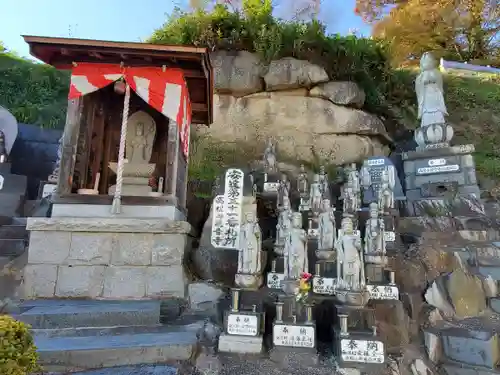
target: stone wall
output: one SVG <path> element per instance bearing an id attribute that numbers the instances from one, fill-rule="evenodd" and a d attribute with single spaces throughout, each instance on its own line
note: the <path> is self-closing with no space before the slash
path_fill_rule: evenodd
<path id="1" fill-rule="evenodd" d="M 24 271 L 24 295 L 26 299 L 58 297 L 116 299 L 124 299 L 185 298 L 188 280 L 184 265 L 184 254 L 190 246 L 190 225 L 185 222 L 149 219 L 57 218 L 30 218 L 26 228 L 31 231 L 27 266 Z"/>
<path id="2" fill-rule="evenodd" d="M 261 146 L 268 138 L 274 138 L 278 142 L 280 156 L 299 160 L 312 161 L 318 157 L 336 164 L 361 161 L 367 157 L 375 155 L 387 155 L 389 149 L 384 145 L 390 143 L 390 138 L 381 119 L 362 110 L 366 94 L 353 82 L 332 82 L 323 68 L 305 61 L 289 58 L 284 58 L 264 65 L 256 55 L 245 51 L 218 51 L 211 54 L 215 77 L 214 122 L 209 128 L 199 127 L 196 132 L 217 142 L 243 144 L 252 147 Z"/>

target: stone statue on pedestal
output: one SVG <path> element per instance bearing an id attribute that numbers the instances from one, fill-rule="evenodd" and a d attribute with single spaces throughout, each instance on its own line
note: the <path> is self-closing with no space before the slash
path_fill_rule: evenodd
<path id="1" fill-rule="evenodd" d="M 438 68 L 437 63 L 431 53 L 428 52 L 423 54 L 420 63 L 420 67 L 421 71 L 416 80 L 415 85 L 418 103 L 418 117 L 421 121 L 421 127 L 429 125 L 445 123 L 445 118 L 448 114 L 444 100 L 443 91 L 443 82 L 442 75 Z"/>
<path id="2" fill-rule="evenodd" d="M 395 207 L 394 188 L 395 184 L 394 167 L 387 167 L 382 171 L 381 180 L 381 186 L 379 191 L 378 204 L 379 209 L 383 212 L 387 210 L 393 209 Z"/>
<path id="3" fill-rule="evenodd" d="M 319 215 L 319 237 L 318 250 L 333 250 L 336 238 L 336 229 L 335 212 L 335 208 L 331 206 L 329 199 L 324 199 L 322 203 L 323 203 L 322 211 Z"/>
<path id="4" fill-rule="evenodd" d="M 291 226 L 292 213 L 288 197 L 285 197 L 283 204 L 279 213 L 278 219 L 277 230 L 276 241 L 276 245 L 280 246 L 284 246 L 287 233 L 289 233 Z"/>
<path id="5" fill-rule="evenodd" d="M 365 254 L 381 254 L 385 255 L 386 249 L 384 235 L 385 226 L 384 223 L 383 218 L 379 216 L 379 208 L 377 203 L 370 203 L 369 210 L 370 216 L 366 223 L 365 235 L 364 244 L 364 250 Z"/>
<path id="6" fill-rule="evenodd" d="M 308 176 L 305 170 L 305 168 L 303 164 L 300 167 L 300 172 L 298 176 L 297 183 L 297 189 L 299 192 L 301 198 L 308 198 L 309 196 L 309 185 Z"/>
<path id="7" fill-rule="evenodd" d="M 264 165 L 264 169 L 266 173 L 272 173 L 277 171 L 277 166 L 276 147 L 272 140 L 269 140 L 265 150 L 263 159 Z"/>
<path id="8" fill-rule="evenodd" d="M 360 176 L 355 163 L 352 163 L 349 171 L 348 180 L 349 184 L 352 188 L 353 193 L 353 197 L 356 209 L 357 211 L 361 206 L 361 195 Z"/>
<path id="9" fill-rule="evenodd" d="M 313 213 L 318 213 L 321 209 L 322 193 L 322 189 L 320 181 L 320 176 L 316 173 L 313 178 L 313 182 L 310 187 L 310 197 L 309 199 L 311 211 L 315 212 Z"/>
<path id="10" fill-rule="evenodd" d="M 280 178 L 278 190 L 277 207 L 279 210 L 283 206 L 285 198 L 289 199 L 290 196 L 291 184 L 286 174 L 282 174 L 281 178 Z"/>
<path id="11" fill-rule="evenodd" d="M 307 240 L 307 236 L 306 232 L 302 227 L 302 213 L 292 213 L 292 227 L 289 236 L 289 238 L 285 245 L 285 251 L 287 255 L 287 262 L 285 265 L 288 270 L 287 274 L 289 279 L 299 280 L 303 272 L 308 272 Z"/>
<path id="12" fill-rule="evenodd" d="M 343 217 L 341 225 L 341 231 L 337 240 L 336 246 L 337 254 L 337 259 L 338 277 L 348 290 L 359 290 L 365 286 L 364 273 L 364 268 L 360 253 L 361 249 L 361 242 L 359 237 L 354 230 L 353 225 L 353 220 L 349 217 Z"/>
<path id="13" fill-rule="evenodd" d="M 5 135 L 3 131 L 0 131 L 0 163 L 6 163 L 7 161 L 8 156 L 6 146 L 6 142 Z"/>
<path id="14" fill-rule="evenodd" d="M 240 235 L 240 240 L 238 264 L 238 274 L 256 275 L 262 273 L 261 255 L 261 241 L 262 239 L 261 230 L 255 216 L 252 212 L 247 212 L 245 215 L 245 222 L 241 224 Z"/>

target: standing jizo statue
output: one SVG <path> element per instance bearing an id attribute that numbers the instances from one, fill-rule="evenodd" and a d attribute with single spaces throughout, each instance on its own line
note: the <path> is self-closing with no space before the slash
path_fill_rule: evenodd
<path id="1" fill-rule="evenodd" d="M 322 192 L 322 187 L 320 181 L 320 176 L 316 173 L 313 178 L 313 182 L 310 187 L 310 196 L 309 200 L 311 211 L 316 214 L 321 210 Z"/>
<path id="2" fill-rule="evenodd" d="M 335 211 L 335 207 L 332 207 L 329 199 L 325 199 L 322 203 L 323 203 L 322 211 L 319 215 L 319 237 L 318 250 L 333 250 L 336 238 L 336 230 Z"/>
<path id="3" fill-rule="evenodd" d="M 370 216 L 366 223 L 365 236 L 364 242 L 365 250 L 365 254 L 386 254 L 386 249 L 384 235 L 384 231 L 385 227 L 384 223 L 383 218 L 379 216 L 379 209 L 378 204 L 374 202 L 370 204 L 369 209 Z"/>
<path id="4" fill-rule="evenodd" d="M 305 170 L 305 166 L 302 164 L 300 167 L 300 172 L 298 176 L 297 183 L 297 189 L 299 192 L 301 198 L 308 198 L 309 196 L 309 185 L 307 173 Z"/>
<path id="5" fill-rule="evenodd" d="M 241 226 L 240 233 L 240 240 L 238 264 L 238 274 L 256 275 L 261 273 L 262 269 L 261 260 L 261 244 L 262 236 L 260 227 L 253 213 L 248 211 L 245 215 L 245 221 Z"/>
<path id="6" fill-rule="evenodd" d="M 361 255 L 361 241 L 358 234 L 354 229 L 352 218 L 348 217 L 343 217 L 341 224 L 341 231 L 337 240 L 336 246 L 337 254 L 337 267 L 338 277 L 349 290 L 359 290 L 365 286 L 364 273 L 364 268 Z"/>
<path id="7" fill-rule="evenodd" d="M 272 140 L 269 140 L 265 150 L 263 159 L 264 165 L 264 169 L 266 173 L 270 173 L 278 171 L 277 170 L 277 166 L 276 147 Z"/>
<path id="8" fill-rule="evenodd" d="M 277 208 L 281 209 L 284 203 L 285 198 L 289 199 L 290 195 L 291 184 L 286 174 L 282 174 L 279 183 L 278 191 Z"/>
<path id="9" fill-rule="evenodd" d="M 394 191 L 395 182 L 394 167 L 387 167 L 382 171 L 381 180 L 381 184 L 379 192 L 378 202 L 378 206 L 381 211 L 385 212 L 394 208 L 395 208 L 395 204 Z"/>
<path id="10" fill-rule="evenodd" d="M 307 240 L 307 236 L 306 232 L 302 227 L 302 213 L 293 213 L 292 220 L 292 227 L 289 235 L 289 239 L 286 243 L 285 248 L 287 255 L 288 264 L 285 264 L 288 270 L 287 274 L 290 279 L 299 280 L 303 272 L 308 272 Z"/>

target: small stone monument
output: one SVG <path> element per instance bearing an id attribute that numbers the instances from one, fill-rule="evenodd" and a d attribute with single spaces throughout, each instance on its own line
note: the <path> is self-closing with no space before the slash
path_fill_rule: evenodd
<path id="1" fill-rule="evenodd" d="M 39 191 L 41 190 L 41 198 L 46 198 L 52 195 L 56 190 L 58 182 L 60 170 L 60 165 L 62 156 L 63 138 L 63 133 L 58 141 L 57 156 L 54 166 L 53 172 L 48 176 L 47 183 L 43 183 Z"/>
<path id="2" fill-rule="evenodd" d="M 406 198 L 403 192 L 401 184 L 394 165 L 390 159 L 384 156 L 385 157 L 374 157 L 364 160 L 361 170 L 360 179 L 363 192 L 363 203 L 367 205 L 378 200 L 381 184 L 382 174 L 385 170 L 391 176 L 394 183 L 393 191 L 394 193 L 394 199 L 397 201 L 404 201 Z"/>
<path id="3" fill-rule="evenodd" d="M 292 212 L 289 199 L 285 198 L 283 205 L 279 211 L 276 232 L 276 236 L 274 246 L 274 252 L 277 258 L 272 260 L 271 265 L 271 271 L 267 275 L 267 287 L 273 289 L 281 289 L 281 283 L 285 277 L 285 271 L 278 273 L 276 269 L 278 260 L 283 265 L 283 269 L 285 264 L 284 257 L 284 251 L 286 242 L 289 238 L 292 225 Z"/>
<path id="4" fill-rule="evenodd" d="M 313 215 L 313 216 L 317 216 L 321 210 L 322 192 L 323 187 L 321 183 L 319 174 L 315 174 L 313 178 L 313 182 L 310 186 L 309 201 L 310 209 Z"/>
<path id="5" fill-rule="evenodd" d="M 431 53 L 424 53 L 420 62 L 420 73 L 416 80 L 415 87 L 418 103 L 418 116 L 421 122 L 420 126 L 415 132 L 415 140 L 418 146 L 415 151 L 406 152 L 402 154 L 404 165 L 408 215 L 418 216 L 426 213 L 426 208 L 450 210 L 450 200 L 453 201 L 452 208 L 452 214 L 466 216 L 467 214 L 484 212 L 484 208 L 479 200 L 480 196 L 480 191 L 477 183 L 473 153 L 475 149 L 473 145 L 449 146 L 453 136 L 453 127 L 446 122 L 447 111 L 444 99 L 442 75 L 438 68 L 437 63 Z"/>
<path id="6" fill-rule="evenodd" d="M 231 310 L 226 312 L 224 322 L 224 332 L 219 336 L 218 348 L 219 352 L 240 353 L 248 353 L 257 354 L 263 352 L 263 325 L 264 317 L 263 313 L 257 311 L 257 305 L 253 306 L 252 311 L 240 311 L 240 289 L 233 288 L 231 293 Z"/>
<path id="7" fill-rule="evenodd" d="M 269 140 L 265 149 L 263 157 L 263 183 L 261 187 L 261 193 L 267 196 L 277 196 L 280 185 L 280 177 L 277 163 L 276 144 L 271 140 Z"/>
<path id="8" fill-rule="evenodd" d="M 156 166 L 154 163 L 150 163 L 151 156 L 156 133 L 156 123 L 152 117 L 147 113 L 143 111 L 138 111 L 131 115 L 128 121 L 126 143 L 126 158 L 123 171 L 123 180 L 122 195 L 127 196 L 148 196 L 153 191 L 149 185 L 149 178 L 154 171 Z M 109 167 L 116 175 L 118 167 L 118 162 L 110 162 Z M 116 186 L 114 185 L 109 188 L 108 192 L 109 196 L 114 194 Z"/>

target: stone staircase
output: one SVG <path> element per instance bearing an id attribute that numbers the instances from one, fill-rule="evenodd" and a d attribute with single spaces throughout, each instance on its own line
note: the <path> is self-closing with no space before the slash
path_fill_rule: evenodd
<path id="1" fill-rule="evenodd" d="M 0 300 L 7 298 L 15 298 L 17 290 L 21 282 L 21 271 L 27 263 L 27 252 L 29 233 L 26 229 L 26 218 L 18 218 L 4 217 L 0 216 Z"/>
<path id="2" fill-rule="evenodd" d="M 193 359 L 197 353 L 199 332 L 203 327 L 203 322 L 173 320 L 166 325 L 160 324 L 162 305 L 160 301 L 35 300 L 21 303 L 15 318 L 31 325 L 34 338 L 44 371 L 61 373 L 95 370 L 84 374 L 180 374 L 179 370 Z"/>

